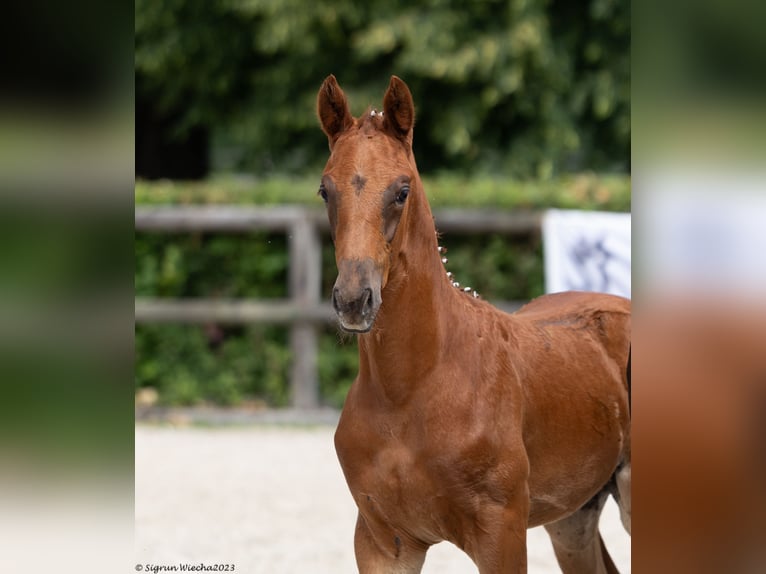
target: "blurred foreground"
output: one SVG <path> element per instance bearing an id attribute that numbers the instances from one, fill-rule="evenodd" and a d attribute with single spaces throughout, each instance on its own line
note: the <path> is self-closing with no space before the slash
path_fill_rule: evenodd
<path id="1" fill-rule="evenodd" d="M 633 11 L 633 168 L 635 184 L 633 200 L 634 294 L 633 375 L 633 545 L 635 572 L 685 574 L 766 572 L 766 259 L 766 83 L 764 79 L 766 44 L 760 30 L 766 8 L 762 2 L 741 1 L 729 3 L 708 2 L 643 3 Z"/>
<path id="2" fill-rule="evenodd" d="M 634 325 L 633 386 L 633 519 L 634 567 L 636 572 L 671 572 L 679 574 L 766 572 L 766 391 L 766 324 L 762 309 L 748 310 L 734 304 L 692 299 L 665 302 L 637 314 Z"/>

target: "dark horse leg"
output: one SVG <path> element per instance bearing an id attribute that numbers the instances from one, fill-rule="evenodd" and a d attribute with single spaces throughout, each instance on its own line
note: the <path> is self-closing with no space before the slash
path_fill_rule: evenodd
<path id="1" fill-rule="evenodd" d="M 610 491 L 606 486 L 581 508 L 562 520 L 545 525 L 546 530 L 551 538 L 559 566 L 564 574 L 619 574 L 603 542 L 598 529 L 599 518 Z"/>

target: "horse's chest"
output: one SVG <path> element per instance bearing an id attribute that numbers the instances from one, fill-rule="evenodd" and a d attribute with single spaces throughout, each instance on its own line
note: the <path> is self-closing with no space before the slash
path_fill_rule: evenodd
<path id="1" fill-rule="evenodd" d="M 390 435 L 387 440 L 372 442 L 336 440 L 336 448 L 351 493 L 360 511 L 374 530 L 383 529 L 398 533 L 405 529 L 409 535 L 422 539 L 439 538 L 439 517 L 443 512 L 443 497 L 438 494 L 443 490 L 438 479 L 414 449 L 408 444 Z"/>
<path id="2" fill-rule="evenodd" d="M 348 483 L 357 502 L 369 502 L 374 500 L 381 504 L 398 506 L 407 502 L 411 492 L 416 492 L 424 489 L 428 480 L 423 468 L 418 464 L 415 454 L 408 446 L 392 439 L 388 444 L 379 444 L 374 449 L 364 448 L 369 445 L 361 445 L 357 448 L 339 448 L 338 452 Z"/>

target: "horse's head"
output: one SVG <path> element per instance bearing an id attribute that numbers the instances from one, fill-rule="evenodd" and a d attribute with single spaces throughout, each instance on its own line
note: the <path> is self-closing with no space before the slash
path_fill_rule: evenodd
<path id="1" fill-rule="evenodd" d="M 331 154 L 324 170 L 319 191 L 327 207 L 339 275 L 333 288 L 332 303 L 343 329 L 350 332 L 364 333 L 371 329 L 381 304 L 381 291 L 387 284 L 392 258 L 401 246 L 400 220 L 406 219 L 411 194 L 422 193 L 411 146 L 414 120 L 414 105 L 410 91 L 403 81 L 393 75 L 384 97 L 383 112 L 368 111 L 357 119 L 351 115 L 346 97 L 334 77 L 329 75 L 318 92 L 317 109 L 322 128 L 328 138 Z"/>

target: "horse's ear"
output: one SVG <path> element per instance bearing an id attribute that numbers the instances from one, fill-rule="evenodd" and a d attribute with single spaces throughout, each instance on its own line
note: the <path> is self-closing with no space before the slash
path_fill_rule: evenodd
<path id="1" fill-rule="evenodd" d="M 415 111 L 413 99 L 410 91 L 406 84 L 401 79 L 396 76 L 392 76 L 383 100 L 384 116 L 384 123 L 395 135 L 411 144 L 412 140 L 412 133 L 415 117 Z"/>
<path id="2" fill-rule="evenodd" d="M 346 96 L 340 87 L 334 75 L 329 75 L 324 81 L 318 93 L 317 100 L 317 112 L 323 130 L 328 137 L 329 144 L 331 148 L 341 133 L 350 128 L 353 124 L 353 118 L 350 112 Z"/>

